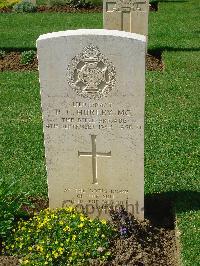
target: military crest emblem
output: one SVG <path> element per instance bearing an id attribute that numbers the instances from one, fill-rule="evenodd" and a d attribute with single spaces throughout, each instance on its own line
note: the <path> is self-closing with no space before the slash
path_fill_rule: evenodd
<path id="1" fill-rule="evenodd" d="M 73 58 L 67 68 L 67 79 L 68 83 L 73 90 L 79 95 L 86 98 L 95 99 L 99 99 L 103 97 L 106 97 L 115 86 L 116 80 L 116 72 L 115 68 L 111 62 L 102 54 L 97 46 L 90 44 L 84 48 L 82 52 Z"/>

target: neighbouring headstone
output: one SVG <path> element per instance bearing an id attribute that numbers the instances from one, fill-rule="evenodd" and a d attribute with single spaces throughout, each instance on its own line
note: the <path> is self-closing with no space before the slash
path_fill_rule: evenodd
<path id="1" fill-rule="evenodd" d="M 116 30 L 120 30 L 144 35 L 148 36 L 148 22 L 149 4 L 149 0 L 104 0 L 103 5 L 104 28 L 105 29 Z"/>
<path id="2" fill-rule="evenodd" d="M 108 218 L 109 208 L 117 209 L 122 206 L 138 218 L 143 220 L 144 192 L 144 100 L 145 76 L 145 36 L 120 31 L 98 30 L 75 30 L 41 35 L 37 41 L 43 122 L 50 208 L 72 205 L 84 211 L 92 217 Z"/>

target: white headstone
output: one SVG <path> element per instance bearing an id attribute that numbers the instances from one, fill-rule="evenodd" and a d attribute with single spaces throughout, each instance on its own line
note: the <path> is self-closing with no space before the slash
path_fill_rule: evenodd
<path id="1" fill-rule="evenodd" d="M 114 1 L 108 0 L 103 0 L 103 7 L 104 25 L 104 29 L 119 30 L 136 33 L 148 36 L 148 22 L 149 4 L 149 0 L 112 0 Z"/>
<path id="2" fill-rule="evenodd" d="M 116 209 L 123 205 L 125 209 L 133 214 L 139 219 L 143 219 L 144 195 L 144 99 L 145 77 L 145 36 L 120 31 L 98 30 L 74 30 L 47 34 L 40 36 L 37 42 L 44 133 L 48 185 L 50 208 L 54 208 L 69 205 L 73 205 L 85 211 L 91 216 L 107 217 L 109 207 Z"/>

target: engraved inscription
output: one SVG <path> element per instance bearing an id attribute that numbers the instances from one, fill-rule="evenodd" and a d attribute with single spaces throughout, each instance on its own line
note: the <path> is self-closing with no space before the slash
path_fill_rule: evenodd
<path id="1" fill-rule="evenodd" d="M 78 155 L 79 157 L 83 156 L 87 156 L 92 157 L 92 166 L 93 180 L 93 184 L 98 184 L 97 177 L 97 157 L 111 157 L 111 151 L 106 153 L 101 152 L 97 152 L 96 149 L 96 135 L 91 135 L 92 145 L 92 152 L 82 152 L 78 151 Z"/>
<path id="2" fill-rule="evenodd" d="M 145 7 L 147 3 L 145 0 L 144 1 L 130 0 L 116 0 L 116 2 L 112 2 L 112 6 L 108 1 L 109 9 L 107 8 L 106 12 L 122 11 L 145 11 Z M 127 9 L 128 7 L 128 10 Z"/>
<path id="3" fill-rule="evenodd" d="M 99 99 L 108 95 L 110 91 L 114 88 L 116 81 L 116 72 L 115 68 L 111 62 L 102 54 L 97 46 L 91 44 L 83 49 L 83 52 L 74 57 L 71 62 L 68 66 L 67 71 L 67 80 L 72 89 L 80 96 L 92 99 Z"/>
<path id="4" fill-rule="evenodd" d="M 106 11 L 109 12 L 113 11 L 116 7 L 116 2 L 107 2 L 106 5 Z"/>
<path id="5" fill-rule="evenodd" d="M 60 109 L 56 108 L 50 111 L 49 109 L 49 114 L 48 120 L 46 124 L 46 128 L 53 129 L 78 130 L 80 129 L 89 130 L 93 129 L 98 130 L 98 129 L 105 130 L 109 129 L 110 130 L 120 129 L 123 130 L 130 130 L 138 127 L 135 119 L 133 115 L 134 111 L 134 107 L 127 106 L 121 109 L 115 108 L 112 103 L 90 102 L 90 103 L 74 101 L 68 105 L 68 109 L 64 108 Z"/>
<path id="6" fill-rule="evenodd" d="M 63 207 L 73 205 L 79 210 L 86 212 L 87 214 L 91 214 L 96 211 L 98 217 L 101 217 L 102 214 L 109 214 L 110 210 L 118 210 L 122 208 L 134 215 L 144 211 L 143 205 L 142 205 L 137 201 L 130 203 L 129 200 L 129 193 L 128 189 L 121 189 L 91 188 L 68 188 L 63 189 L 66 194 L 65 200 L 63 200 L 62 205 Z M 71 200 L 70 198 L 71 195 Z"/>

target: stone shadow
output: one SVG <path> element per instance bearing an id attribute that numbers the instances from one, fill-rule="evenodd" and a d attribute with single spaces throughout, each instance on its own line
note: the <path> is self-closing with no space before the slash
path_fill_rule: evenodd
<path id="1" fill-rule="evenodd" d="M 189 52 L 200 51 L 200 47 L 194 47 L 184 48 L 176 47 L 178 48 L 174 47 L 167 46 L 163 46 L 161 47 L 150 49 L 148 49 L 148 53 L 154 56 L 162 58 L 161 57 L 162 53 L 165 51 L 174 52 L 178 52 L 182 51 L 185 52 Z"/>
<path id="2" fill-rule="evenodd" d="M 177 191 L 149 194 L 145 195 L 145 205 L 144 203 L 145 218 L 151 221 L 155 226 L 173 229 L 175 224 L 175 217 L 176 213 L 180 213 L 193 210 L 196 211 L 200 209 L 200 192 L 196 191 L 186 191 Z"/>
<path id="3" fill-rule="evenodd" d="M 189 1 L 186 0 L 173 0 L 175 1 L 171 0 L 157 0 L 157 2 L 163 3 L 161 2 L 168 3 L 184 3 Z"/>
<path id="4" fill-rule="evenodd" d="M 159 3 L 184 3 L 189 1 L 185 0 L 173 0 L 175 1 L 171 0 L 153 0 L 155 1 L 151 1 L 149 4 L 149 10 L 152 11 L 157 12 L 159 8 Z"/>

